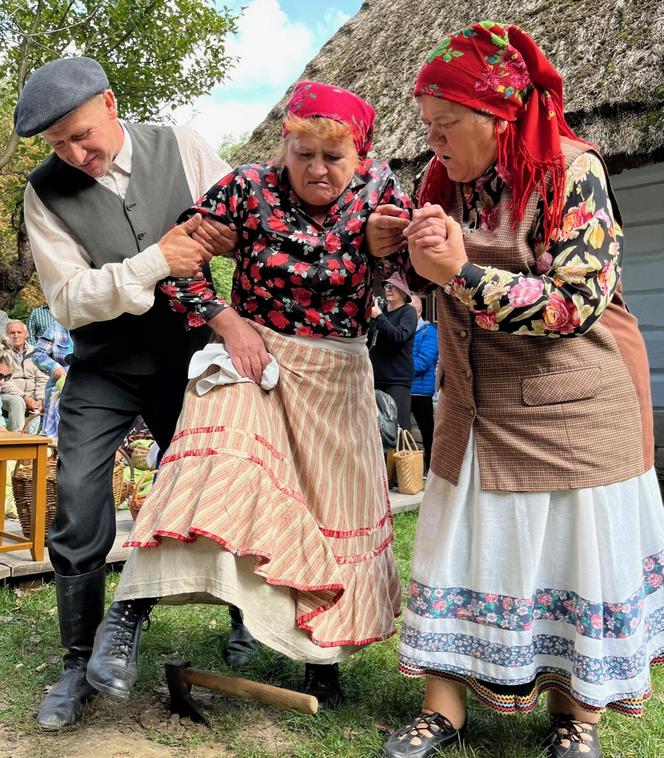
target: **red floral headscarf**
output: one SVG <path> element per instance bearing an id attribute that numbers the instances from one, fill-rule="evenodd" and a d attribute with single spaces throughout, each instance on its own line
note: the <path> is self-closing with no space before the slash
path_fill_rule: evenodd
<path id="1" fill-rule="evenodd" d="M 429 55 L 418 75 L 414 96 L 428 95 L 452 101 L 477 111 L 487 113 L 508 122 L 507 129 L 501 134 L 496 130 L 498 149 L 497 170 L 512 187 L 514 225 L 522 219 L 528 198 L 536 188 L 544 202 L 544 234 L 547 245 L 560 219 L 563 202 L 565 166 L 560 143 L 560 136 L 578 140 L 564 118 L 562 78 L 533 39 L 515 25 L 506 26 L 485 20 L 445 37 Z M 419 193 L 420 202 L 433 202 L 448 207 L 453 195 L 453 185 L 443 164 L 434 157 L 430 163 Z"/>
<path id="2" fill-rule="evenodd" d="M 309 118 L 324 117 L 348 125 L 352 130 L 355 146 L 360 157 L 365 158 L 372 145 L 375 111 L 371 106 L 356 94 L 341 87 L 308 81 L 301 81 L 296 86 L 286 107 L 286 113 L 305 119 Z"/>

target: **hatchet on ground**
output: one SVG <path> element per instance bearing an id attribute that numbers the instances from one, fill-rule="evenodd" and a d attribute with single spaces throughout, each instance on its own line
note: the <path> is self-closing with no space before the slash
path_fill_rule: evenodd
<path id="1" fill-rule="evenodd" d="M 191 687 L 194 685 L 235 697 L 249 699 L 287 709 L 293 709 L 306 714 L 315 714 L 318 710 L 318 701 L 316 697 L 302 693 L 237 677 L 226 676 L 209 670 L 193 668 L 188 661 L 170 661 L 165 664 L 165 671 L 170 697 L 170 708 L 171 712 L 209 726 L 209 722 L 191 697 Z"/>

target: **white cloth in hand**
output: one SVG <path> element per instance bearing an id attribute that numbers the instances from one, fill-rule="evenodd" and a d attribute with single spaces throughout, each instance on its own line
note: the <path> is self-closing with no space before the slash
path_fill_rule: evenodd
<path id="1" fill-rule="evenodd" d="M 216 386 L 241 382 L 254 382 L 250 378 L 242 376 L 238 373 L 233 364 L 229 353 L 224 344 L 217 342 L 211 342 L 202 350 L 195 352 L 189 364 L 188 376 L 189 380 L 201 376 L 211 367 L 215 367 L 217 370 L 200 379 L 196 384 L 196 391 L 200 397 Z M 268 391 L 272 389 L 277 385 L 279 377 L 279 367 L 274 357 L 270 354 L 270 361 L 263 372 L 260 385 L 263 390 Z"/>

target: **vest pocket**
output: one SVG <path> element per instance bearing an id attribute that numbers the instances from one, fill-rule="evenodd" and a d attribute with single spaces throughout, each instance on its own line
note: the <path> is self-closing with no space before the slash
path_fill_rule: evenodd
<path id="1" fill-rule="evenodd" d="M 522 378 L 521 384 L 522 399 L 524 404 L 530 406 L 538 406 L 563 403 L 594 398 L 602 388 L 602 373 L 600 367 L 589 367 L 583 369 L 550 373 Z"/>

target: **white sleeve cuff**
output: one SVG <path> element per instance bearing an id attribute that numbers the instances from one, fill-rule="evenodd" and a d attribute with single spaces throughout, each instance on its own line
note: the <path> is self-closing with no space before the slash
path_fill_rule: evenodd
<path id="1" fill-rule="evenodd" d="M 159 243 L 155 243 L 131 258 L 127 260 L 126 265 L 132 272 L 138 281 L 145 286 L 150 287 L 169 275 L 170 269 L 168 264 L 158 244 Z"/>

